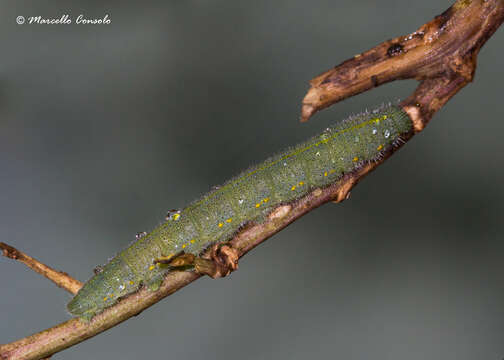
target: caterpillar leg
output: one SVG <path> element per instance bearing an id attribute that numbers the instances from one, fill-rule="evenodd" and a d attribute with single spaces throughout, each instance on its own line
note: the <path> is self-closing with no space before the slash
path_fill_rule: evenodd
<path id="1" fill-rule="evenodd" d="M 190 270 L 196 268 L 194 263 L 196 257 L 192 254 L 181 253 L 181 254 L 175 257 L 171 256 L 163 256 L 158 258 L 154 260 L 154 264 L 162 268 L 167 269 L 171 271 L 181 271 Z M 165 273 L 159 273 L 159 274 L 150 279 L 147 283 L 148 288 L 152 291 L 157 291 L 161 285 L 165 277 Z"/>
<path id="2" fill-rule="evenodd" d="M 166 268 L 174 270 L 186 270 L 194 267 L 194 263 L 196 258 L 196 256 L 192 254 L 181 253 L 180 255 L 174 257 L 172 256 L 162 256 L 154 260 L 154 264 L 160 264 Z"/>
<path id="3" fill-rule="evenodd" d="M 177 270 L 182 271 L 192 269 L 199 273 L 207 275 L 213 278 L 225 277 L 238 268 L 238 262 L 239 254 L 235 249 L 225 243 L 215 243 L 210 249 L 209 253 L 208 253 L 202 257 L 197 257 L 194 255 L 189 253 L 187 254 L 183 253 L 175 257 L 160 257 L 153 261 L 156 264 L 160 264 L 169 268 L 172 270 Z"/>

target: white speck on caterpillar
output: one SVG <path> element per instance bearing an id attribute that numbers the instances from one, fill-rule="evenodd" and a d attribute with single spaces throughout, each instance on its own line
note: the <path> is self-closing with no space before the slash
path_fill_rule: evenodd
<path id="1" fill-rule="evenodd" d="M 145 232 L 140 232 L 135 235 L 137 241 L 138 240 L 142 238 L 147 235 L 147 232 L 143 231 Z"/>

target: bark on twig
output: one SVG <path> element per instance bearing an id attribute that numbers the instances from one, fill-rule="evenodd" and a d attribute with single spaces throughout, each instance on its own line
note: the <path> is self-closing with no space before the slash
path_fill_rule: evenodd
<path id="1" fill-rule="evenodd" d="M 503 0 L 488 1 L 480 0 L 459 0 L 449 9 L 411 34 L 397 37 L 387 41 L 363 53 L 359 54 L 311 80 L 311 87 L 303 100 L 301 121 L 307 121 L 316 112 L 346 98 L 392 81 L 406 79 L 418 79 L 421 83 L 415 92 L 407 99 L 402 104 L 413 118 L 416 131 L 421 131 L 432 117 L 452 96 L 473 79 L 479 50 L 503 22 Z"/>
<path id="2" fill-rule="evenodd" d="M 477 56 L 480 49 L 502 23 L 504 19 L 504 0 L 458 0 L 452 7 L 410 35 L 401 36 L 383 43 L 368 51 L 358 55 L 312 80 L 312 86 L 303 101 L 302 120 L 306 121 L 317 111 L 346 98 L 393 80 L 413 78 L 419 80 L 420 84 L 413 94 L 400 104 L 410 114 L 416 133 L 422 130 L 432 117 L 452 96 L 473 79 Z M 95 317 L 88 323 L 74 319 L 12 343 L 0 346 L 0 359 L 37 359 L 49 356 L 106 330 L 129 318 L 202 276 L 193 272 L 173 272 L 168 274 L 160 289 L 155 292 L 144 289 L 122 300 Z M 275 208 L 264 223 L 251 225 L 240 232 L 227 244 L 230 259 L 224 259 L 221 265 L 227 263 L 232 264 L 236 256 L 240 257 L 306 213 L 329 201 L 343 202 L 353 187 L 367 174 L 388 158 L 394 149 L 377 162 L 366 164 L 355 172 L 347 175 L 337 183 L 323 189 L 316 189 L 298 201 Z M 222 270 L 208 269 L 208 273 L 225 274 Z"/>
<path id="3" fill-rule="evenodd" d="M 27 255 L 13 247 L 1 242 L 0 243 L 0 249 L 3 255 L 4 256 L 23 263 L 30 268 L 53 282 L 58 286 L 73 294 L 76 294 L 83 284 L 79 281 L 73 278 L 64 272 L 58 271 L 50 267 Z"/>

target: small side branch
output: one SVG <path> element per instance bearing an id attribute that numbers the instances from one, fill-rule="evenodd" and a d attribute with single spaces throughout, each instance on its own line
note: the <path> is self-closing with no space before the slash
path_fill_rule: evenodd
<path id="1" fill-rule="evenodd" d="M 0 241 L 0 249 L 2 252 L 3 256 L 16 260 L 24 264 L 36 272 L 47 278 L 53 282 L 58 286 L 75 295 L 82 286 L 81 282 L 71 277 L 65 272 L 58 271 L 44 264 L 20 251 L 15 248 Z"/>
<path id="2" fill-rule="evenodd" d="M 401 104 L 409 108 L 411 114 L 415 114 L 414 120 L 416 132 L 421 131 L 436 112 L 456 93 L 473 79 L 477 56 L 481 48 L 504 21 L 504 0 L 458 0 L 454 5 L 433 20 L 423 25 L 413 33 L 389 40 L 363 53 L 359 54 L 311 80 L 311 86 L 302 102 L 301 121 L 307 121 L 316 112 L 340 101 L 391 81 L 406 79 L 417 79 L 422 83 L 414 94 Z"/>

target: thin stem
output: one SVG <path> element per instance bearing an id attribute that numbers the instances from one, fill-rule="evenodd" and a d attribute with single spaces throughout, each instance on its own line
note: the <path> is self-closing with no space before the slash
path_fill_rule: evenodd
<path id="1" fill-rule="evenodd" d="M 58 286 L 73 294 L 76 294 L 83 284 L 79 281 L 73 278 L 64 272 L 58 271 L 46 265 L 22 252 L 13 247 L 1 242 L 0 243 L 0 249 L 2 252 L 3 256 L 16 260 L 24 264 L 36 272 L 47 278 L 53 282 Z"/>

